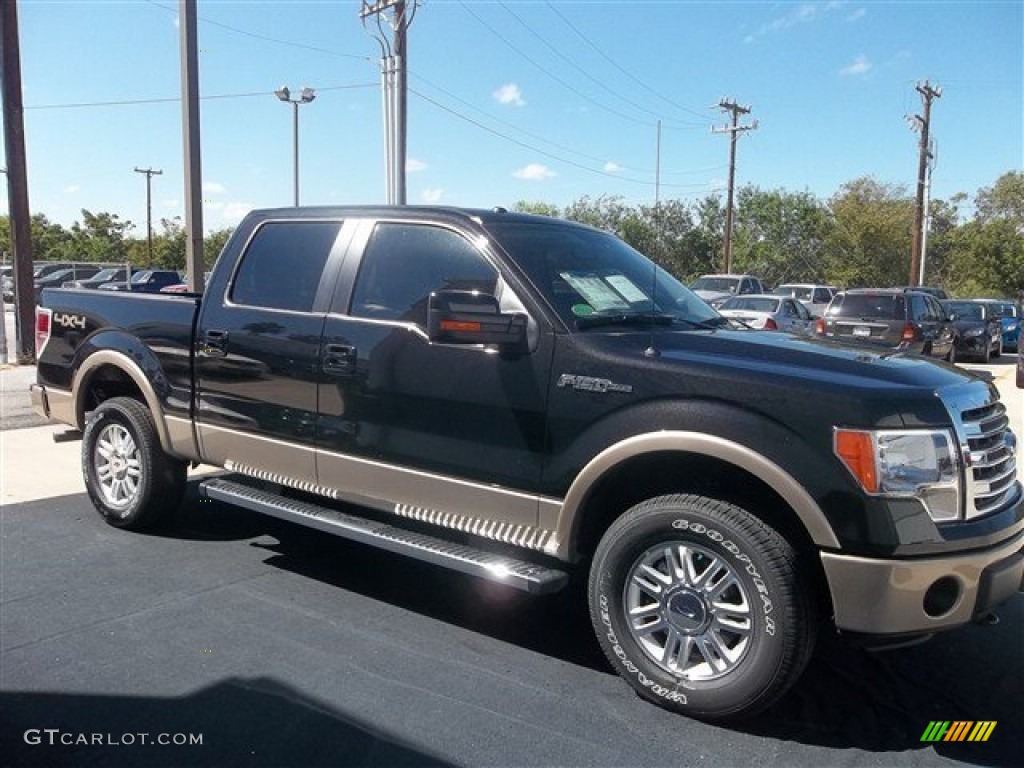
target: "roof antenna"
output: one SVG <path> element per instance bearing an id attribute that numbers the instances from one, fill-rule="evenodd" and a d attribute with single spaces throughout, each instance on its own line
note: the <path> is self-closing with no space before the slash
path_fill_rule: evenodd
<path id="1" fill-rule="evenodd" d="M 657 120 L 656 161 L 655 206 L 654 212 L 655 216 L 657 236 L 655 242 L 655 251 L 664 239 L 663 222 L 660 210 L 660 159 L 661 137 L 661 119 Z M 652 316 L 656 310 L 656 304 L 658 273 L 658 266 L 652 255 L 652 273 L 651 310 Z M 655 345 L 654 327 L 652 322 L 648 348 L 644 352 L 644 356 L 650 358 L 660 357 L 660 352 Z"/>

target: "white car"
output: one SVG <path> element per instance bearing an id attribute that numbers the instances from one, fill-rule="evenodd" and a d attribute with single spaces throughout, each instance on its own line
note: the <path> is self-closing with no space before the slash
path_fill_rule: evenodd
<path id="1" fill-rule="evenodd" d="M 799 301 L 790 297 L 771 294 L 759 294 L 733 297 L 725 301 L 718 309 L 719 313 L 725 317 L 736 320 L 756 329 L 767 330 L 777 330 L 806 335 L 813 332 L 813 319 L 807 308 Z"/>
<path id="2" fill-rule="evenodd" d="M 814 317 L 822 317 L 830 301 L 837 291 L 834 287 L 818 284 L 787 283 L 778 286 L 772 293 L 776 295 L 787 296 L 797 299 L 807 308 Z"/>
<path id="3" fill-rule="evenodd" d="M 765 293 L 761 280 L 755 276 L 742 274 L 707 274 L 701 276 L 689 287 L 698 296 L 710 305 L 717 308 L 722 301 L 733 296 L 752 294 L 760 294 Z"/>

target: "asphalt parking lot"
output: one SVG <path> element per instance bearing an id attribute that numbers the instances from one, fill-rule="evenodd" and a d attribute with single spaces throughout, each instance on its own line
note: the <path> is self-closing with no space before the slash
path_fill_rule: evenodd
<path id="1" fill-rule="evenodd" d="M 194 480 L 177 521 L 152 535 L 125 533 L 103 524 L 75 479 L 78 443 L 48 443 L 52 426 L 0 432 L 5 503 L 0 511 L 0 764 L 34 766 L 127 765 L 135 766 L 422 765 L 509 766 L 852 765 L 1021 764 L 1024 746 L 1024 595 L 1000 609 L 998 626 L 970 626 L 913 647 L 876 654 L 826 636 L 800 683 L 771 710 L 750 721 L 719 727 L 671 715 L 640 700 L 611 672 L 593 639 L 582 598 L 575 590 L 537 599 L 197 497 Z M 996 721 L 986 743 L 921 743 L 926 727 L 935 720 Z M 983 368 L 1012 400 L 1014 425 L 1020 433 L 1022 391 L 1004 387 L 1012 369 L 1009 358 Z M 25 372 L 7 370 L 7 383 Z"/>

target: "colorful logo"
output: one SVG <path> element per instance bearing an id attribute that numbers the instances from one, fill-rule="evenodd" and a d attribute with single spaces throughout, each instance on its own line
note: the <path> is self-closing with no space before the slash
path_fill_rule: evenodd
<path id="1" fill-rule="evenodd" d="M 925 730 L 921 738 L 921 742 L 961 742 L 965 741 L 980 742 L 988 741 L 998 721 L 931 721 Z"/>

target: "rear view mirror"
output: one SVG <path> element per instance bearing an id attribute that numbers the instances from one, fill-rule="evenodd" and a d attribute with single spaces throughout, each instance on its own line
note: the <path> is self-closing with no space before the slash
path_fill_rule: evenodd
<path id="1" fill-rule="evenodd" d="M 431 341 L 454 344 L 496 344 L 504 346 L 524 345 L 526 340 L 527 316 L 520 313 L 501 313 L 498 299 L 493 295 L 473 290 L 443 289 L 430 294 L 428 309 L 428 334 Z"/>

